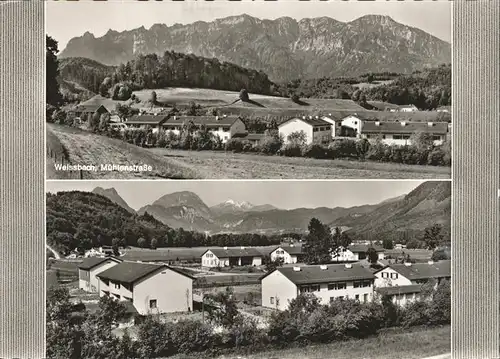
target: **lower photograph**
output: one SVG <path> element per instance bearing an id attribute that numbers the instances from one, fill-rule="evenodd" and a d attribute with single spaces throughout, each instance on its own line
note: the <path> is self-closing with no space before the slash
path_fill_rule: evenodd
<path id="1" fill-rule="evenodd" d="M 451 182 L 405 180 L 287 181 L 46 181 L 46 334 L 47 358 L 152 358 L 287 359 L 360 358 L 449 359 L 451 350 Z"/>

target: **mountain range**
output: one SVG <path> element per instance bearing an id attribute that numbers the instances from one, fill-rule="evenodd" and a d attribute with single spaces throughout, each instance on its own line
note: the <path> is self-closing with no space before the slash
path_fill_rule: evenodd
<path id="1" fill-rule="evenodd" d="M 163 24 L 155 24 L 148 29 L 142 27 L 121 32 L 110 30 L 102 37 L 96 37 L 89 32 L 71 39 L 60 54 L 60 58 L 85 57 L 107 65 L 118 65 L 134 59 L 138 54 L 163 53 L 169 51 L 187 53 L 233 63 L 243 67 L 264 71 L 272 81 L 281 82 L 297 79 L 348 76 L 355 76 L 371 72 L 387 72 L 407 73 L 430 66 L 451 62 L 451 44 L 416 28 L 399 23 L 387 16 L 377 15 L 367 15 L 349 22 L 343 22 L 327 17 L 311 18 L 298 21 L 289 17 L 283 17 L 273 20 L 263 20 L 244 14 L 219 19 L 209 22 L 199 21 L 189 24 L 177 24 L 170 26 Z"/>
<path id="2" fill-rule="evenodd" d="M 449 234 L 451 213 L 451 182 L 439 182 L 429 181 L 422 184 L 406 195 L 389 199 L 380 203 L 347 208 L 341 207 L 330 208 L 324 207 L 313 208 L 279 209 L 270 205 L 261 205 L 255 206 L 247 202 L 240 203 L 230 200 L 211 207 L 207 206 L 196 193 L 186 191 L 166 194 L 151 204 L 143 207 L 136 212 L 141 215 L 147 213 L 151 215 L 157 220 L 173 228 L 213 233 L 227 232 L 240 233 L 258 232 L 263 233 L 296 232 L 305 234 L 310 220 L 314 217 L 331 226 L 348 228 L 347 232 L 366 238 L 376 238 L 390 237 L 395 239 L 407 236 L 413 237 L 423 232 L 425 228 L 434 224 L 442 224 L 445 234 Z M 113 189 L 104 190 L 100 189 L 98 193 L 109 198 L 113 202 L 125 208 L 130 208 Z"/>

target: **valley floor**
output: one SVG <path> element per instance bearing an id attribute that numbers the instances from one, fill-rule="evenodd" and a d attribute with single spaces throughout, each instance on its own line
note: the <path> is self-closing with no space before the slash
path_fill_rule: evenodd
<path id="1" fill-rule="evenodd" d="M 421 328 L 404 331 L 400 329 L 384 331 L 372 338 L 320 345 L 313 345 L 301 348 L 294 348 L 279 350 L 271 350 L 253 354 L 228 354 L 218 357 L 218 359 L 324 359 L 328 358 L 343 359 L 357 358 L 376 359 L 419 359 L 436 356 L 441 359 L 446 358 L 445 353 L 449 353 L 451 348 L 451 339 L 450 326 L 435 328 Z M 198 356 L 178 355 L 172 359 L 194 359 Z"/>

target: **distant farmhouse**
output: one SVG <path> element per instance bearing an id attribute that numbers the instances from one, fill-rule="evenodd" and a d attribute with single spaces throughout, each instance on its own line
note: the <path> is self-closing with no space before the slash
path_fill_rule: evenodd
<path id="1" fill-rule="evenodd" d="M 331 264 L 327 265 L 314 265 L 291 267 L 280 267 L 268 273 L 261 278 L 262 292 L 262 306 L 280 310 L 286 310 L 290 301 L 302 293 L 312 293 L 320 299 L 322 304 L 327 304 L 331 301 L 337 298 L 356 299 L 362 302 L 370 302 L 373 298 L 373 286 L 375 277 L 372 272 L 359 265 L 353 264 Z"/>
<path id="2" fill-rule="evenodd" d="M 83 120 L 81 121 L 86 121 L 91 118 L 94 114 L 98 114 L 101 115 L 106 113 L 110 113 L 106 107 L 104 105 L 100 104 L 82 104 L 77 106 L 73 109 L 69 111 L 69 114 L 73 115 L 74 117 Z"/>
<path id="3" fill-rule="evenodd" d="M 258 266 L 262 265 L 263 254 L 255 248 L 239 247 L 225 247 L 223 248 L 215 248 L 209 249 L 202 254 L 202 267 L 212 268 L 217 267 L 247 266 Z"/>
<path id="4" fill-rule="evenodd" d="M 78 266 L 79 278 L 79 288 L 87 292 L 91 292 L 98 293 L 98 281 L 97 275 L 102 272 L 122 262 L 120 260 L 113 257 L 107 257 L 103 258 L 99 257 L 90 257 L 84 259 L 82 263 Z"/>
<path id="5" fill-rule="evenodd" d="M 303 262 L 303 254 L 301 246 L 290 245 L 288 246 L 280 246 L 272 250 L 269 255 L 271 260 L 274 261 L 282 257 L 284 264 L 291 264 Z"/>
<path id="6" fill-rule="evenodd" d="M 384 249 L 378 246 L 365 245 L 359 244 L 352 244 L 346 248 L 342 248 L 337 254 L 332 256 L 332 261 L 339 262 L 347 262 L 358 261 L 367 259 L 367 252 L 369 248 L 374 248 L 378 256 L 378 260 L 383 260 L 385 257 L 384 253 Z"/>
<path id="7" fill-rule="evenodd" d="M 167 121 L 168 117 L 167 115 L 135 115 L 128 119 L 127 118 L 126 124 L 128 128 L 135 129 L 142 129 L 151 128 L 153 133 L 157 133 L 163 124 Z"/>
<path id="8" fill-rule="evenodd" d="M 399 112 L 414 112 L 418 111 L 418 109 L 415 105 L 411 104 L 409 105 L 403 105 L 399 106 Z"/>
<path id="9" fill-rule="evenodd" d="M 163 265 L 135 262 L 126 262 L 124 261 L 102 272 L 97 275 L 99 282 L 98 287 L 100 296 L 109 296 L 120 301 L 126 301 L 131 302 L 140 315 L 191 311 L 193 308 L 193 284 L 194 278 L 187 274 L 171 267 Z"/>
<path id="10" fill-rule="evenodd" d="M 304 116 L 301 118 L 298 117 L 290 119 L 282 123 L 278 127 L 279 133 L 283 138 L 286 144 L 288 141 L 288 136 L 293 133 L 303 131 L 306 135 L 306 144 L 326 144 L 330 142 L 332 138 L 332 124 L 322 119 Z"/>
<path id="11" fill-rule="evenodd" d="M 172 116 L 163 125 L 164 130 L 179 134 L 184 123 L 191 123 L 197 127 L 203 126 L 215 136 L 217 136 L 221 139 L 223 143 L 236 136 L 243 135 L 247 133 L 245 125 L 239 116 Z"/>

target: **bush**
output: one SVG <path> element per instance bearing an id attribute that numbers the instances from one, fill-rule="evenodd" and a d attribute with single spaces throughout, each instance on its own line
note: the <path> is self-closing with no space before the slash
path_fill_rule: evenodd
<path id="1" fill-rule="evenodd" d="M 312 145 L 303 146 L 302 149 L 302 156 L 311 158 L 322 159 L 332 158 L 331 154 L 330 156 L 329 154 L 333 151 L 331 151 L 327 148 L 317 144 L 310 144 Z"/>
<path id="2" fill-rule="evenodd" d="M 261 346 L 265 344 L 267 340 L 267 338 L 264 331 L 259 329 L 258 330 L 257 321 L 251 318 L 246 318 L 233 325 L 229 330 L 226 335 L 226 343 L 231 347 L 240 347 L 249 346 L 253 348 Z"/>
<path id="3" fill-rule="evenodd" d="M 429 320 L 429 306 L 428 302 L 424 301 L 416 301 L 406 306 L 401 319 L 401 324 L 406 328 L 414 326 L 428 325 L 430 321 Z"/>
<path id="4" fill-rule="evenodd" d="M 357 140 L 343 139 L 337 139 L 332 142 L 329 146 L 329 148 L 332 152 L 335 158 L 358 158 L 358 150 L 356 144 Z"/>
<path id="5" fill-rule="evenodd" d="M 302 149 L 300 145 L 294 144 L 292 143 L 288 143 L 281 148 L 281 154 L 287 157 L 301 157 L 302 155 Z"/>
<path id="6" fill-rule="evenodd" d="M 218 345 L 218 341 L 217 336 L 213 335 L 213 329 L 208 325 L 198 321 L 188 320 L 184 320 L 170 325 L 170 337 L 173 347 L 180 353 L 202 352 L 212 348 Z"/>
<path id="7" fill-rule="evenodd" d="M 259 152 L 266 154 L 275 154 L 279 151 L 282 146 L 282 140 L 274 136 L 265 136 L 258 146 Z"/>
<path id="8" fill-rule="evenodd" d="M 227 151 L 231 151 L 237 153 L 242 152 L 243 150 L 243 143 L 241 139 L 239 138 L 231 138 L 233 139 L 229 139 L 225 144 L 225 150 Z"/>
<path id="9" fill-rule="evenodd" d="M 445 164 L 445 152 L 439 147 L 434 147 L 433 150 L 428 153 L 427 159 L 427 163 L 428 165 L 437 166 L 444 166 Z"/>

